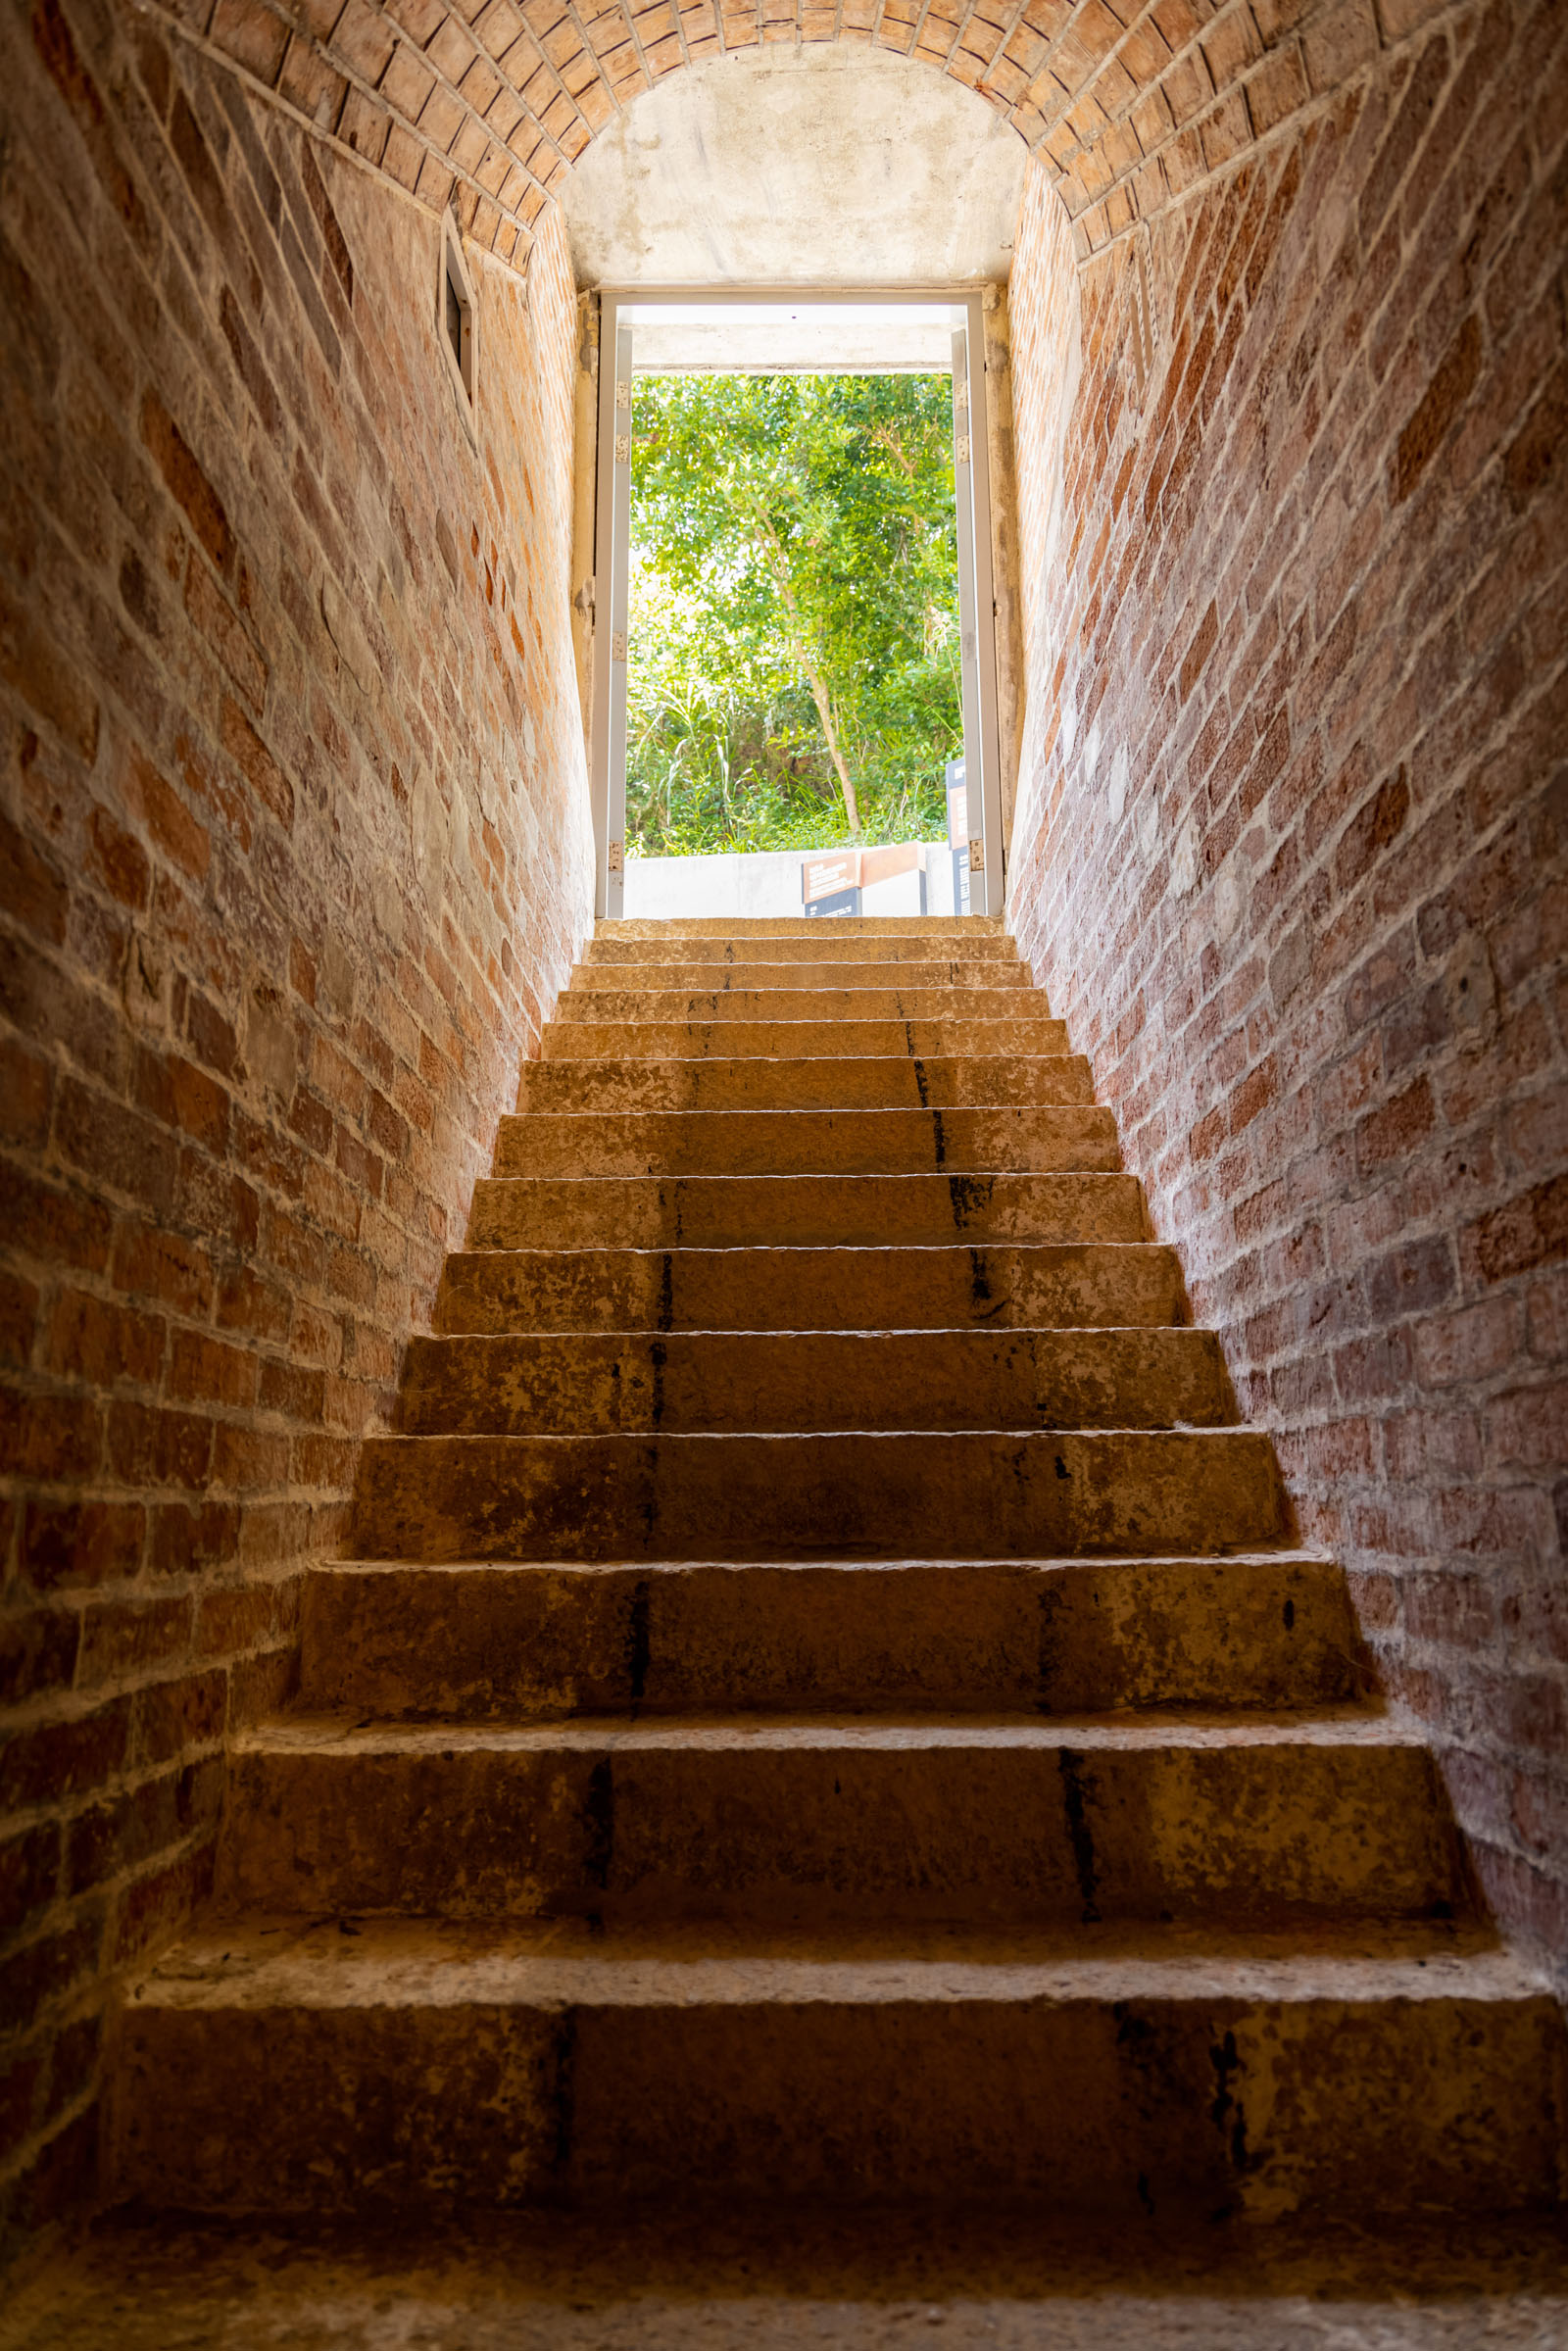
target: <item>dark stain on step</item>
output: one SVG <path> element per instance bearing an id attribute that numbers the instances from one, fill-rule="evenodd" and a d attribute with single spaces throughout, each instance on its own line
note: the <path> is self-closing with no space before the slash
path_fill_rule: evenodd
<path id="1" fill-rule="evenodd" d="M 662 1263 L 661 1296 L 658 1327 L 661 1332 L 667 1333 L 672 1329 L 674 1315 L 673 1297 L 673 1273 L 672 1254 L 667 1250 L 662 1253 Z"/>
<path id="2" fill-rule="evenodd" d="M 946 1142 L 943 1118 L 943 1113 L 939 1110 L 931 1110 L 931 1114 L 935 1154 L 935 1163 L 939 1168 L 946 1162 Z"/>
<path id="3" fill-rule="evenodd" d="M 625 1658 L 632 1704 L 635 1709 L 644 1697 L 651 1659 L 650 1617 L 651 1586 L 648 1578 L 639 1578 L 633 1588 L 625 1648 Z"/>
<path id="4" fill-rule="evenodd" d="M 1062 1782 L 1065 1814 L 1080 1893 L 1083 1901 L 1082 1923 L 1099 1924 L 1102 1915 L 1096 1901 L 1099 1877 L 1089 1807 L 1098 1792 L 1098 1783 L 1086 1769 L 1083 1753 L 1064 1747 L 1059 1752 L 1058 1765 Z"/>
<path id="5" fill-rule="evenodd" d="M 929 1089 L 922 1058 L 917 1056 L 912 1059 L 912 1069 L 921 1108 L 929 1107 Z"/>
<path id="6" fill-rule="evenodd" d="M 1061 1621 L 1066 1594 L 1059 1583 L 1053 1581 L 1045 1585 L 1039 1595 L 1036 1709 L 1043 1714 L 1053 1711 L 1053 1699 L 1061 1654 L 1062 1629 Z"/>
<path id="7" fill-rule="evenodd" d="M 947 1178 L 956 1230 L 964 1230 L 971 1217 L 989 1205 L 993 1194 L 995 1178 L 991 1176 L 962 1175 L 955 1174 Z"/>
<path id="8" fill-rule="evenodd" d="M 1055 1474 L 1058 1480 L 1068 1480 L 1071 1476 L 1061 1455 L 1055 1455 L 1054 1460 Z"/>
<path id="9" fill-rule="evenodd" d="M 569 2168 L 574 2134 L 575 2071 L 577 2021 L 575 2009 L 567 2008 L 560 2016 L 554 2046 L 554 2082 L 549 2100 L 554 2122 L 553 2167 L 558 2175 L 564 2175 Z"/>
<path id="10" fill-rule="evenodd" d="M 1241 2074 L 1242 2064 L 1233 2031 L 1227 2030 L 1221 2040 L 1210 2047 L 1209 2056 L 1216 2080 L 1216 2094 L 1210 2109 L 1211 2120 L 1224 2136 L 1232 2165 L 1239 2173 L 1250 2169 L 1245 2112 L 1239 2098 L 1233 2095 L 1232 2084 Z"/>
<path id="11" fill-rule="evenodd" d="M 1287 1631 L 1294 1631 L 1296 1612 L 1294 1599 L 1288 1597 L 1285 1601 L 1283 1611 L 1283 1621 Z"/>
<path id="12" fill-rule="evenodd" d="M 1004 1301 L 1001 1298 L 994 1298 L 990 1282 L 988 1257 L 985 1250 L 971 1248 L 968 1253 L 971 1267 L 970 1290 L 972 1321 L 987 1321 L 1000 1312 Z"/>
<path id="13" fill-rule="evenodd" d="M 667 1357 L 667 1349 L 662 1341 L 657 1340 L 652 1344 L 650 1352 L 653 1377 L 653 1393 L 651 1410 L 652 1424 L 656 1430 L 661 1427 L 664 1405 L 663 1378 Z"/>
<path id="14" fill-rule="evenodd" d="M 613 1857 L 614 1834 L 614 1803 L 612 1760 L 607 1757 L 595 1763 L 590 1775 L 584 1813 L 584 1874 L 588 1881 L 602 1890 L 607 1889 Z"/>

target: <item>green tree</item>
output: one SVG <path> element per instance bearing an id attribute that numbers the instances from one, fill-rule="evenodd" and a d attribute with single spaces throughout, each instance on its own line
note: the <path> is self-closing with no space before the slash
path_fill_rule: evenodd
<path id="1" fill-rule="evenodd" d="M 884 839 L 944 831 L 943 765 L 962 745 L 950 378 L 938 375 L 639 377 L 634 396 L 627 778 L 627 835 L 644 852 L 675 854 L 703 848 L 810 846 L 838 838 Z"/>

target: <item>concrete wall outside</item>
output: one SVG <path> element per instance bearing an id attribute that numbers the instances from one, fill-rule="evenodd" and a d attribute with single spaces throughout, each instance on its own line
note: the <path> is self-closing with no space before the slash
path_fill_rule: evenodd
<path id="1" fill-rule="evenodd" d="M 801 869 L 808 851 L 631 858 L 626 862 L 624 914 L 627 918 L 752 917 L 802 914 Z M 911 874 L 873 884 L 863 895 L 862 910 L 869 915 L 918 912 L 917 878 Z M 951 854 L 944 843 L 927 845 L 927 913 L 952 912 Z"/>

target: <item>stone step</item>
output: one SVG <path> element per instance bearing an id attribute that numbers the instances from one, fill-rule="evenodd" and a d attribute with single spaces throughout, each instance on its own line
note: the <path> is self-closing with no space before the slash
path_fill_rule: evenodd
<path id="1" fill-rule="evenodd" d="M 1101 1106 L 973 1108 L 542 1113 L 505 1116 L 500 1122 L 493 1172 L 497 1176 L 840 1173 L 1116 1171 L 1121 1160 L 1113 1114 Z"/>
<path id="2" fill-rule="evenodd" d="M 1366 1678 L 1343 1571 L 1333 1559 L 1281 1549 L 1210 1559 L 993 1560 L 621 1566 L 335 1563 L 308 1576 L 302 1609 L 301 1702 L 323 1711 L 469 1718 L 612 1712 L 800 1711 L 1092 1714 L 1131 1708 L 1183 1707 L 1219 1711 L 1344 1704 L 1360 1696 Z"/>
<path id="3" fill-rule="evenodd" d="M 1046 1014 L 1050 1008 L 1042 1000 L 1036 1007 L 1028 970 L 1019 962 L 934 958 L 869 966 L 862 961 L 752 959 L 718 962 L 672 955 L 636 965 L 589 963 L 573 966 L 566 993 L 571 997 L 636 993 L 652 997 L 682 991 L 713 994 L 761 995 L 871 990 L 890 993 L 949 991 L 961 1000 L 971 993 L 1008 996 L 1016 1011 L 1024 1003 Z"/>
<path id="4" fill-rule="evenodd" d="M 552 1059 L 525 1062 L 519 1072 L 517 1114 L 869 1108 L 942 1108 L 1012 1105 L 1084 1105 L 1094 1102 L 1089 1062 L 1078 1054 L 1045 1056 L 879 1057 L 827 1055 L 815 1057 L 584 1061 Z"/>
<path id="5" fill-rule="evenodd" d="M 368 1920 L 349 1935 L 334 1922 L 214 1923 L 163 1957 L 123 2012 L 117 2098 L 107 2131 L 110 2197 L 207 2213 L 399 2213 L 566 2200 L 850 2205 L 918 2197 L 949 2207 L 1025 2195 L 1034 2211 L 1215 2219 L 1449 2212 L 1462 2217 L 1558 2208 L 1563 2104 L 1562 2015 L 1538 1975 L 1502 1953 L 1369 1929 L 1345 1950 L 1253 1954 L 1170 1933 L 1134 1945 L 925 1936 L 897 1947 L 825 1939 L 614 1935 L 573 1926 L 480 1928 Z"/>
<path id="6" fill-rule="evenodd" d="M 813 922 L 804 936 L 772 935 L 764 939 L 729 934 L 682 939 L 663 934 L 657 938 L 621 936 L 619 926 L 603 928 L 582 947 L 582 964 L 641 966 L 674 954 L 687 960 L 720 964 L 759 960 L 771 962 L 823 960 L 890 963 L 954 958 L 968 962 L 1015 963 L 1018 959 L 1015 940 L 1001 932 L 947 933 L 922 928 L 896 935 L 851 933 L 838 921 L 826 930 L 821 922 Z"/>
<path id="7" fill-rule="evenodd" d="M 1125 1173 L 1075 1171 L 1071 1173 L 652 1178 L 484 1178 L 475 1187 L 468 1230 L 469 1247 L 476 1249 L 621 1245 L 636 1249 L 690 1246 L 936 1246 L 963 1237 L 973 1242 L 1141 1242 L 1150 1238 L 1141 1186 Z"/>
<path id="8" fill-rule="evenodd" d="M 395 1425 L 402 1434 L 576 1434 L 586 1431 L 772 1431 L 1224 1426 L 1236 1422 L 1234 1399 L 1216 1336 L 1193 1329 L 987 1330 L 903 1332 L 670 1330 L 666 1335 L 609 1333 L 461 1335 L 413 1338 L 405 1358 Z"/>
<path id="9" fill-rule="evenodd" d="M 655 1021 L 701 1022 L 718 1019 L 757 1021 L 956 1021 L 966 1024 L 1050 1015 L 1044 993 L 1016 988 L 858 984 L 834 988 L 806 986 L 797 985 L 748 989 L 685 988 L 647 990 L 605 988 L 562 991 L 553 1017 L 560 1022 Z"/>
<path id="10" fill-rule="evenodd" d="M 1375 1716 L 1212 1723 L 1095 1718 L 1057 1727 L 1033 1721 L 849 1723 L 834 1720 L 617 1718 L 518 1725 L 359 1723 L 351 1717 L 297 1716 L 233 1736 L 215 1897 L 229 1910 L 490 1918 L 595 1915 L 623 1925 L 718 1919 L 756 1925 L 951 1923 L 967 1926 L 1167 1921 L 1272 1927 L 1367 1916 L 1448 1917 L 1465 1904 L 1463 1870 L 1430 1749 Z"/>
<path id="11" fill-rule="evenodd" d="M 541 1038 L 541 1056 L 545 1061 L 765 1058 L 811 1058 L 819 1056 L 902 1056 L 934 1059 L 968 1053 L 989 1057 L 1053 1055 L 1067 1053 L 1066 1024 L 1034 1014 L 999 1021 L 552 1021 Z"/>
<path id="12" fill-rule="evenodd" d="M 1285 1504 L 1270 1440 L 1244 1429 L 1169 1432 L 866 1433 L 757 1436 L 370 1437 L 363 1445 L 350 1545 L 351 1556 L 418 1559 L 609 1560 L 933 1556 L 971 1556 L 979 1537 L 993 1556 L 1217 1551 L 1277 1542 L 1285 1533 Z"/>
<path id="13" fill-rule="evenodd" d="M 1173 1250 L 1153 1243 L 913 1248 L 465 1250 L 447 1255 L 434 1318 L 439 1334 L 552 1332 L 864 1332 L 956 1331 L 978 1324 L 997 1330 L 1145 1328 L 1187 1322 L 1180 1265 Z"/>

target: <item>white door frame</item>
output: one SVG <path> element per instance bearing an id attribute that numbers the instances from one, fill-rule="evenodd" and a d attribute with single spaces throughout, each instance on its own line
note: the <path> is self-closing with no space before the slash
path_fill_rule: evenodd
<path id="1" fill-rule="evenodd" d="M 970 911 L 1000 914 L 1004 895 L 992 541 L 985 373 L 984 286 L 956 286 L 880 288 L 789 286 L 617 288 L 602 289 L 595 536 L 595 629 L 609 639 L 595 645 L 589 775 L 596 852 L 596 916 L 614 920 L 623 914 L 626 639 L 628 587 L 632 327 L 622 314 L 632 309 L 727 305 L 949 307 L 953 315 L 954 410 L 964 747 L 971 811 L 980 808 L 983 829 L 970 842 Z"/>

